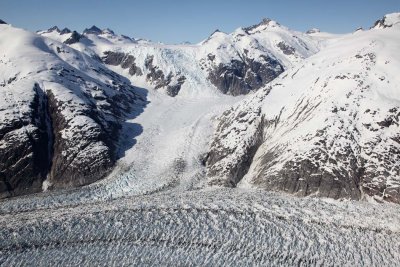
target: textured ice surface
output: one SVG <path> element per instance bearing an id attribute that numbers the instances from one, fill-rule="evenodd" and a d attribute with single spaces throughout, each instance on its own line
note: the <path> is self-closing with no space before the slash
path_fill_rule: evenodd
<path id="1" fill-rule="evenodd" d="M 250 265 L 262 266 L 269 265 L 302 266 L 317 265 L 333 265 L 396 266 L 400 259 L 400 206 L 391 204 L 375 204 L 347 201 L 339 202 L 330 200 L 306 198 L 302 199 L 255 190 L 229 189 L 188 192 L 179 194 L 167 193 L 121 199 L 107 202 L 59 208 L 49 208 L 39 211 L 3 214 L 0 218 L 1 223 L 0 236 L 0 264 L 7 266 L 20 265 L 24 266 L 39 265 L 47 266 L 56 265 L 119 265 L 172 265 L 176 266 L 201 265 L 237 266 Z"/>

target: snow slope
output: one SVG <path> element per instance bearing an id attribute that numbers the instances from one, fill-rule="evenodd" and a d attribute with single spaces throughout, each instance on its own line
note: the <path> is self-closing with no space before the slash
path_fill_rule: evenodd
<path id="1" fill-rule="evenodd" d="M 376 199 L 400 203 L 400 143 L 399 126 L 400 104 L 400 81 L 398 76 L 400 61 L 398 53 L 400 28 L 396 25 L 382 29 L 373 29 L 344 36 L 330 41 L 324 50 L 305 60 L 302 65 L 289 71 L 259 92 L 228 111 L 221 117 L 208 158 L 208 174 L 212 184 L 250 186 L 293 193 L 303 196 L 310 195 L 338 198 L 367 199 L 371 196 Z"/>
<path id="2" fill-rule="evenodd" d="M 0 27 L 0 90 L 1 98 L 0 135 L 0 154 L 2 161 L 0 168 L 1 176 L 0 189 L 2 196 L 27 193 L 41 190 L 42 182 L 46 179 L 45 189 L 49 187 L 61 188 L 86 184 L 102 178 L 109 170 L 116 159 L 115 152 L 119 129 L 135 105 L 144 105 L 145 101 L 130 84 L 128 80 L 111 71 L 97 61 L 59 42 L 3 24 Z"/>

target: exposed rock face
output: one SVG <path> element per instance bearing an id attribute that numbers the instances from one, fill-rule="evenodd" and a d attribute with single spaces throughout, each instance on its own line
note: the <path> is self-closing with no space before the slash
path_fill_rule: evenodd
<path id="1" fill-rule="evenodd" d="M 24 103 L 29 109 L 18 117 L 14 115 L 19 113 L 18 104 L 12 101 L 8 102 L 8 107 L 2 107 L 1 111 L 3 118 L 0 124 L 0 198 L 15 195 L 23 194 L 40 191 L 42 182 L 45 179 L 50 167 L 50 159 L 51 151 L 49 145 L 52 139 L 52 132 L 48 130 L 49 115 L 46 95 L 41 90 L 39 86 L 35 84 L 33 89 L 31 102 Z M 10 101 L 11 94 L 8 95 Z"/>
<path id="2" fill-rule="evenodd" d="M 41 191 L 43 182 L 46 178 L 51 188 L 69 188 L 88 184 L 104 177 L 112 167 L 116 159 L 115 151 L 120 127 L 120 120 L 138 98 L 134 93 L 132 88 L 119 82 L 118 90 L 111 94 L 111 90 L 97 87 L 91 89 L 102 93 L 98 96 L 84 96 L 87 104 L 83 105 L 57 95 L 61 92 L 53 92 L 51 87 L 47 92 L 43 92 L 39 85 L 35 84 L 31 101 L 24 104 L 28 109 L 21 119 L 15 116 L 12 120 L 6 120 L 1 123 L 1 140 L 0 157 L 1 161 L 0 168 L 0 196 L 4 197 L 24 194 Z M 9 109 L 16 113 L 19 107 L 11 101 Z M 58 74 L 63 77 L 69 77 L 66 71 Z M 101 106 L 95 105 L 98 101 L 106 102 Z"/>
<path id="3" fill-rule="evenodd" d="M 250 91 L 258 89 L 271 81 L 281 74 L 284 70 L 283 66 L 276 60 L 267 56 L 262 56 L 257 60 L 248 58 L 243 56 L 243 61 L 234 60 L 233 59 L 229 65 L 220 64 L 209 71 L 209 80 L 221 91 L 225 94 L 236 95 L 246 94 Z M 209 55 L 209 60 L 212 60 L 212 56 Z"/>
<path id="4" fill-rule="evenodd" d="M 53 31 L 60 33 L 60 28 L 59 30 L 58 26 L 54 26 L 50 28 L 46 31 L 49 32 L 50 33 L 51 32 L 55 32 Z"/>
<path id="5" fill-rule="evenodd" d="M 123 87 L 119 88 L 120 92 L 113 96 L 111 95 L 107 96 L 107 91 L 104 91 L 96 86 L 95 90 L 103 91 L 103 96 L 97 96 L 95 99 L 107 102 L 109 104 L 97 108 L 91 104 L 80 109 L 76 116 L 89 122 L 82 125 L 73 125 L 63 114 L 62 110 L 72 104 L 59 98 L 55 97 L 51 91 L 48 92 L 49 108 L 54 136 L 52 166 L 49 175 L 49 180 L 53 188 L 66 188 L 79 186 L 93 182 L 104 177 L 114 164 L 116 159 L 115 153 L 120 125 L 118 117 L 123 115 L 123 113 L 129 111 L 129 107 L 137 99 L 129 87 Z M 72 105 L 70 109 L 75 109 Z"/>
<path id="6" fill-rule="evenodd" d="M 44 180 L 47 189 L 75 187 L 91 183 L 106 176 L 116 162 L 120 130 L 127 116 L 135 105 L 145 105 L 145 100 L 136 94 L 134 89 L 126 79 L 109 70 L 99 62 L 66 46 L 55 45 L 51 40 L 10 27 L 2 29 L 0 37 L 0 46 L 10 36 L 19 36 L 22 40 L 13 47 L 1 48 L 6 51 L 7 61 L 0 61 L 0 80 L 5 81 L 0 83 L 0 197 L 7 197 L 41 191 Z"/>
<path id="7" fill-rule="evenodd" d="M 257 59 L 246 57 L 246 54 L 242 55 L 240 60 L 233 60 L 228 64 L 222 63 L 214 64 L 215 55 L 209 53 L 205 61 L 208 61 L 208 68 L 204 69 L 207 79 L 223 93 L 236 96 L 237 95 L 246 94 L 251 91 L 256 90 L 274 79 L 281 74 L 284 70 L 283 66 L 275 59 L 266 55 L 262 55 Z M 155 89 L 165 88 L 167 93 L 171 96 L 176 96 L 187 79 L 184 75 L 179 72 L 170 72 L 166 73 L 158 66 L 154 64 L 154 55 L 148 55 L 144 61 L 143 69 L 138 66 L 135 57 L 127 53 L 106 51 L 101 60 L 108 65 L 119 66 L 124 69 L 129 69 L 129 74 L 137 76 L 145 75 L 147 81 L 154 86 Z M 286 49 L 291 51 L 289 46 Z"/>
<path id="8" fill-rule="evenodd" d="M 70 33 L 73 31 L 69 30 L 71 29 L 65 28 L 64 29 L 60 31 L 60 33 L 61 35 Z"/>
<path id="9" fill-rule="evenodd" d="M 86 28 L 83 32 L 83 34 L 93 34 L 97 35 L 102 33 L 102 30 L 97 27 L 94 25 L 90 28 Z"/>
<path id="10" fill-rule="evenodd" d="M 148 56 L 144 63 L 144 70 L 137 66 L 135 62 L 136 58 L 132 55 L 124 53 L 118 52 L 106 51 L 102 57 L 102 61 L 106 64 L 116 66 L 120 66 L 124 69 L 129 69 L 129 74 L 131 75 L 140 76 L 144 75 L 143 70 L 146 74 L 146 80 L 150 83 L 154 85 L 155 89 L 165 88 L 168 95 L 172 96 L 176 96 L 179 92 L 183 83 L 184 83 L 186 79 L 185 76 L 181 75 L 176 76 L 170 72 L 167 76 L 161 71 L 158 66 L 154 66 L 153 62 L 154 56 Z"/>
<path id="11" fill-rule="evenodd" d="M 71 35 L 68 39 L 64 41 L 64 43 L 69 45 L 72 44 L 79 42 L 82 37 L 82 35 L 81 35 L 75 31 L 73 31 Z"/>
<path id="12" fill-rule="evenodd" d="M 268 18 L 264 18 L 260 23 L 244 28 L 243 27 L 244 31 L 249 32 L 253 31 L 255 29 L 259 28 L 260 26 L 269 25 L 271 23 L 276 23 L 276 22 Z M 279 25 L 278 22 L 277 24 Z"/>
<path id="13" fill-rule="evenodd" d="M 295 49 L 289 45 L 282 41 L 277 44 L 277 45 L 282 51 L 285 55 L 293 55 L 295 53 Z"/>
<path id="14" fill-rule="evenodd" d="M 241 181 L 243 177 L 248 171 L 254 156 L 259 147 L 262 143 L 263 139 L 263 123 L 264 119 L 260 109 L 252 110 L 244 110 L 234 114 L 234 108 L 225 112 L 222 116 L 216 131 L 225 135 L 225 138 L 215 138 L 210 147 L 212 148 L 206 157 L 205 162 L 206 166 L 208 166 L 208 176 L 212 178 L 209 182 L 209 185 L 215 185 L 231 187 L 235 187 Z M 242 122 L 247 120 L 250 119 L 249 125 L 254 126 L 252 133 L 251 131 L 252 138 L 248 139 L 246 144 L 236 147 L 229 146 L 229 139 L 231 134 L 240 135 L 245 132 L 248 134 L 248 129 L 243 129 L 233 126 L 231 129 L 230 125 L 238 125 Z M 233 154 L 238 155 L 233 163 L 226 160 Z"/>
<path id="15" fill-rule="evenodd" d="M 372 27 L 370 28 L 381 29 L 388 28 L 392 27 L 397 24 L 398 26 L 400 23 L 400 13 L 391 13 L 393 14 L 389 14 L 385 15 L 382 19 L 376 21 Z"/>
<path id="16" fill-rule="evenodd" d="M 0 19 L 0 24 L 8 24 L 6 22 Z"/>
<path id="17" fill-rule="evenodd" d="M 72 70 L 62 69 L 57 74 L 62 77 L 80 80 L 84 88 L 81 98 L 84 104 L 59 97 L 59 92 L 54 92 L 50 89 L 48 93 L 50 114 L 54 136 L 52 167 L 49 173 L 49 182 L 53 188 L 66 188 L 79 186 L 93 182 L 105 176 L 115 163 L 116 157 L 116 145 L 119 139 L 119 133 L 121 120 L 134 104 L 138 98 L 135 94 L 133 88 L 125 83 L 122 78 L 103 68 L 99 68 L 100 74 L 107 76 L 114 81 L 112 85 L 106 85 L 101 83 L 93 84 L 89 87 L 85 77 L 76 73 Z M 71 114 L 75 115 L 71 121 Z"/>
<path id="18" fill-rule="evenodd" d="M 372 198 L 378 201 L 400 202 L 400 108 L 398 104 L 399 93 L 392 88 L 398 84 L 396 69 L 400 61 L 397 55 L 396 40 L 392 38 L 398 31 L 394 30 L 374 31 L 344 38 L 340 44 L 335 44 L 306 61 L 303 66 L 291 70 L 273 82 L 270 87 L 260 89 L 255 95 L 234 107 L 220 118 L 206 164 L 208 170 L 209 184 L 236 186 L 250 186 L 294 194 L 301 196 L 314 196 L 336 198 L 361 199 Z"/>
<path id="19" fill-rule="evenodd" d="M 153 63 L 154 57 L 152 56 L 148 56 L 145 62 L 145 66 L 149 71 L 146 76 L 147 81 L 148 81 L 155 85 L 155 89 L 161 88 L 162 87 L 166 87 L 167 93 L 171 96 L 176 96 L 180 90 L 180 89 L 186 78 L 183 76 L 179 76 L 175 79 L 175 75 L 171 73 L 167 75 L 164 74 L 163 71 L 158 68 L 158 66 L 154 66 Z M 174 82 L 172 80 L 177 80 Z"/>
<path id="20" fill-rule="evenodd" d="M 171 96 L 176 96 L 179 92 L 181 90 L 181 86 L 182 86 L 186 79 L 186 77 L 184 76 L 179 76 L 177 79 L 176 83 L 172 85 L 169 83 L 167 86 L 167 94 Z"/>
<path id="21" fill-rule="evenodd" d="M 129 68 L 129 74 L 131 75 L 135 75 L 139 76 L 143 75 L 142 71 L 135 63 L 135 57 L 131 55 L 119 52 L 115 52 L 107 51 L 103 55 L 102 60 L 105 64 L 116 66 L 120 65 L 123 69 L 125 69 Z"/>

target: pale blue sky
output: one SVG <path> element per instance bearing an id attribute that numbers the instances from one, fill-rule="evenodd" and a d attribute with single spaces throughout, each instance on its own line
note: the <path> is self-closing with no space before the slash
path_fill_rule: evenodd
<path id="1" fill-rule="evenodd" d="M 96 25 L 101 28 L 110 28 L 118 33 L 137 38 L 141 37 L 167 43 L 179 43 L 185 41 L 198 42 L 204 39 L 217 28 L 226 32 L 230 32 L 241 26 L 247 26 L 255 24 L 265 17 L 271 18 L 292 29 L 303 31 L 313 27 L 317 27 L 324 31 L 339 33 L 349 32 L 361 26 L 366 28 L 372 25 L 375 20 L 381 18 L 385 13 L 400 12 L 400 0 L 333 0 L 329 1 L 317 0 L 273 0 L 205 0 L 199 1 L 167 0 L 144 0 L 140 1 L 118 0 L 103 1 L 85 0 L 71 0 L 67 1 L 47 0 L 0 0 L 0 18 L 13 25 L 34 31 L 49 28 L 54 25 L 80 31 L 92 25 Z"/>

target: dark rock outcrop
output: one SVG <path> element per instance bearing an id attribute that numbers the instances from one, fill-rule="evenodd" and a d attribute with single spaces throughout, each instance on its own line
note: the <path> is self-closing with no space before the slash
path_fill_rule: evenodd
<path id="1" fill-rule="evenodd" d="M 139 76 L 143 75 L 142 71 L 135 63 L 135 57 L 131 55 L 119 52 L 115 52 L 107 51 L 103 55 L 102 60 L 105 64 L 116 66 L 120 65 L 123 69 L 129 69 L 129 74 L 133 76 L 134 75 Z"/>
<path id="2" fill-rule="evenodd" d="M 179 92 L 183 83 L 184 83 L 186 79 L 185 77 L 178 74 L 177 80 L 175 83 L 171 81 L 174 77 L 174 74 L 170 73 L 166 76 L 158 67 L 153 65 L 153 61 L 154 57 L 149 55 L 146 59 L 145 65 L 148 71 L 149 71 L 146 76 L 146 80 L 155 85 L 155 89 L 157 89 L 165 87 L 166 89 L 167 94 L 171 96 L 176 96 Z"/>
<path id="3" fill-rule="evenodd" d="M 98 35 L 102 33 L 102 30 L 94 25 L 90 28 L 86 28 L 83 32 L 83 34 L 93 34 Z"/>
<path id="4" fill-rule="evenodd" d="M 379 29 L 389 28 L 393 26 L 395 24 L 399 24 L 400 22 L 400 13 L 395 13 L 386 15 L 381 19 L 377 20 L 371 28 L 381 28 Z M 391 18 L 388 18 L 389 17 Z"/>
<path id="5" fill-rule="evenodd" d="M 269 25 L 272 21 L 272 20 L 268 18 L 264 18 L 260 23 L 247 27 L 246 27 L 242 29 L 246 32 L 249 32 L 261 26 L 265 25 Z"/>
<path id="6" fill-rule="evenodd" d="M 184 76 L 179 76 L 177 79 L 177 83 L 172 85 L 168 84 L 166 90 L 167 90 L 167 94 L 174 97 L 175 96 L 178 94 L 182 86 L 186 79 L 186 77 Z"/>
<path id="7" fill-rule="evenodd" d="M 50 28 L 47 30 L 48 33 L 56 31 L 56 32 L 60 33 L 60 28 L 59 30 L 58 26 L 54 26 Z"/>
<path id="8" fill-rule="evenodd" d="M 32 100 L 28 105 L 31 112 L 23 114 L 19 117 L 13 116 L 11 120 L 3 120 L 0 127 L 0 198 L 40 191 L 42 182 L 46 177 L 51 165 L 49 160 L 52 153 L 51 149 L 52 133 L 49 129 L 49 113 L 46 94 L 41 91 L 40 87 L 36 84 L 33 89 L 35 94 Z M 16 112 L 18 108 L 16 103 L 9 108 L 11 112 Z"/>
<path id="9" fill-rule="evenodd" d="M 291 149 L 279 146 L 263 154 L 258 161 L 261 167 L 257 170 L 257 174 L 253 178 L 254 185 L 260 188 L 276 191 L 281 191 L 301 196 L 316 195 L 320 197 L 327 197 L 337 199 L 344 198 L 348 198 L 357 200 L 361 198 L 360 181 L 363 169 L 359 167 L 357 156 L 354 155 L 353 148 L 349 146 L 344 148 L 341 152 L 331 153 L 328 142 L 323 138 L 324 132 L 317 133 L 322 137 L 319 142 L 319 145 L 309 151 L 306 158 L 302 155 L 294 156 L 292 160 L 287 161 L 275 172 L 269 172 L 268 170 L 274 168 L 281 163 L 277 159 L 282 159 L 282 155 Z M 329 165 L 338 165 L 330 170 L 324 168 Z M 353 138 L 349 132 L 347 138 Z M 343 163 L 347 164 L 345 168 L 341 166 Z"/>
<path id="10" fill-rule="evenodd" d="M 64 29 L 60 31 L 60 33 L 61 35 L 70 33 L 73 31 L 69 30 L 71 29 L 65 28 Z"/>
<path id="11" fill-rule="evenodd" d="M 0 24 L 8 24 L 6 22 L 0 19 Z"/>
<path id="12" fill-rule="evenodd" d="M 154 56 L 147 56 L 145 63 L 145 70 L 142 71 L 135 63 L 135 57 L 126 53 L 118 52 L 107 51 L 102 58 L 102 61 L 106 64 L 116 66 L 120 66 L 124 69 L 129 69 L 129 75 L 141 76 L 143 75 L 143 71 L 147 73 L 146 78 L 147 81 L 154 85 L 155 89 L 165 88 L 168 95 L 172 96 L 176 96 L 179 92 L 182 86 L 186 79 L 186 77 L 182 75 L 175 75 L 171 73 L 165 75 L 163 71 L 158 68 L 158 66 L 154 66 L 153 63 Z"/>
<path id="13" fill-rule="evenodd" d="M 134 88 L 124 82 L 122 78 L 108 70 L 101 68 L 98 71 L 107 76 L 113 81 L 112 86 L 99 83 L 94 87 L 86 88 L 85 78 L 76 74 L 71 70 L 65 69 L 58 73 L 64 78 L 81 79 L 84 87 L 84 93 L 82 98 L 86 104 L 76 107 L 74 103 L 54 95 L 51 90 L 47 92 L 49 109 L 54 136 L 52 163 L 48 178 L 52 188 L 68 188 L 80 186 L 91 183 L 104 177 L 112 168 L 117 158 L 116 150 L 122 121 L 140 97 L 135 94 Z M 88 122 L 83 123 L 75 122 L 72 116 Z M 73 113 L 68 118 L 64 115 L 69 113 Z M 65 109 L 69 110 L 66 114 Z"/>
<path id="14" fill-rule="evenodd" d="M 291 46 L 282 41 L 277 44 L 277 45 L 282 51 L 285 55 L 293 55 L 295 52 L 295 48 L 294 48 Z"/>
<path id="15" fill-rule="evenodd" d="M 220 64 L 209 71 L 209 79 L 219 90 L 225 94 L 236 95 L 246 94 L 252 90 L 256 90 L 263 86 L 274 79 L 281 74 L 284 70 L 283 66 L 276 60 L 268 56 L 262 56 L 258 59 L 247 58 L 244 54 L 241 60 L 232 60 L 229 65 Z M 212 59 L 209 55 L 209 59 L 212 60 Z"/>
<path id="16" fill-rule="evenodd" d="M 73 31 L 71 35 L 68 39 L 64 41 L 64 43 L 69 45 L 72 44 L 79 42 L 82 37 L 82 35 L 81 35 L 75 31 Z"/>
<path id="17" fill-rule="evenodd" d="M 24 79 L 14 78 L 9 80 L 8 84 L 10 92 L 2 92 L 5 102 L 0 111 L 2 115 L 0 122 L 0 198 L 22 195 L 41 191 L 44 179 L 49 189 L 73 188 L 91 183 L 104 177 L 113 167 L 118 157 L 117 153 L 120 129 L 127 115 L 138 102 L 145 103 L 144 99 L 136 94 L 134 88 L 127 83 L 124 78 L 104 68 L 99 68 L 95 71 L 106 76 L 111 80 L 113 84 L 107 84 L 93 79 L 73 69 L 64 66 L 60 69 L 52 68 L 48 70 L 50 79 L 52 83 L 46 87 L 46 92 L 37 84 L 27 89 L 23 101 L 16 94 L 21 92 L 13 93 L 13 86 L 19 89 Z M 65 91 L 74 97 L 65 97 Z M 54 88 L 51 84 L 60 84 Z M 59 86 L 63 88 L 60 92 Z"/>
<path id="18" fill-rule="evenodd" d="M 229 154 L 233 153 L 233 151 L 224 149 L 222 144 L 223 140 L 218 139 L 214 139 L 211 145 L 211 151 L 206 155 L 205 163 L 208 168 L 208 176 L 215 178 L 210 181 L 208 185 L 216 185 L 230 187 L 235 187 L 239 181 L 241 181 L 243 177 L 248 171 L 251 165 L 254 156 L 263 141 L 263 117 L 261 117 L 261 121 L 255 132 L 251 143 L 244 147 L 244 151 L 237 159 L 234 165 L 229 168 L 225 174 L 228 179 L 225 179 L 219 176 L 221 170 L 215 164 Z M 226 128 L 228 123 L 229 124 L 233 122 L 230 119 L 226 120 L 222 120 L 218 126 L 218 130 Z M 239 113 L 238 113 L 234 120 L 239 120 L 248 114 L 244 111 Z M 260 110 L 257 110 L 256 112 L 260 117 Z M 229 111 L 223 115 L 225 116 L 229 116 Z"/>

